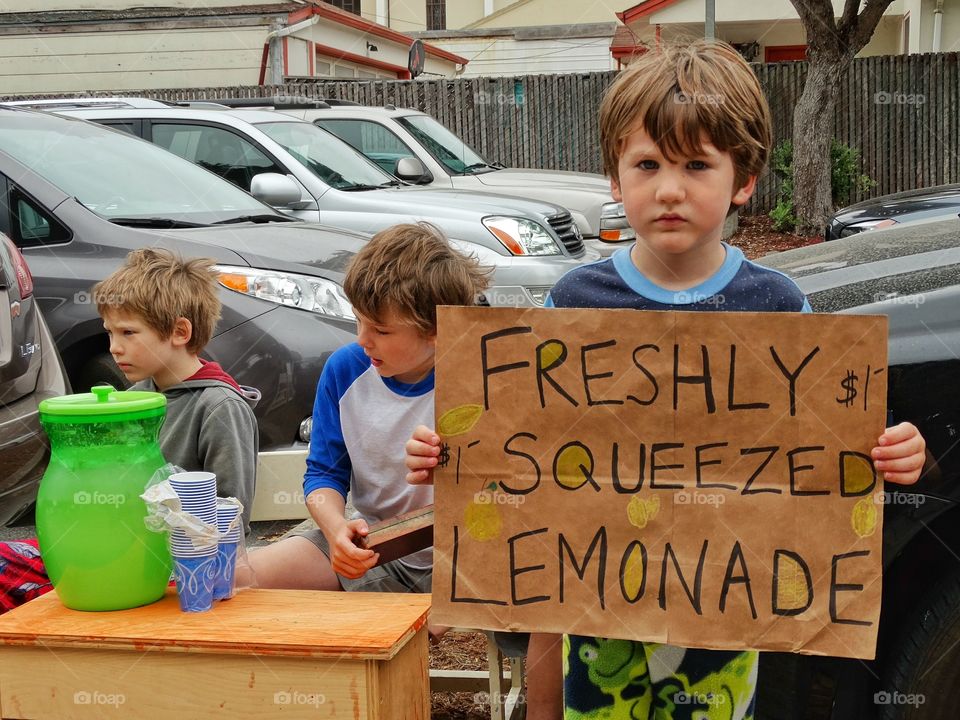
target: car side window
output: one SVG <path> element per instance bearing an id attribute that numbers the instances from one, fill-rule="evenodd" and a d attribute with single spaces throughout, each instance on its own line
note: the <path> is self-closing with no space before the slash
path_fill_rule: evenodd
<path id="1" fill-rule="evenodd" d="M 253 176 L 267 172 L 284 174 L 283 170 L 253 144 L 233 132 L 222 128 L 202 125 L 156 123 L 152 123 L 152 142 L 186 159 L 217 174 L 241 188 L 249 192 Z"/>
<path id="2" fill-rule="evenodd" d="M 113 129 L 125 132 L 138 138 L 140 134 L 140 120 L 122 121 L 110 120 L 108 121 L 100 121 L 100 124 Z"/>
<path id="3" fill-rule="evenodd" d="M 70 238 L 70 232 L 57 221 L 38 204 L 18 190 L 13 190 L 10 195 L 10 210 L 12 211 L 11 228 L 14 242 L 19 247 L 27 247 L 48 245 L 68 242 Z"/>
<path id="4" fill-rule="evenodd" d="M 395 174 L 397 162 L 404 157 L 416 157 L 415 153 L 389 129 L 375 122 L 350 119 L 320 119 L 314 122 L 319 126 L 331 132 L 358 150 L 388 173 Z"/>

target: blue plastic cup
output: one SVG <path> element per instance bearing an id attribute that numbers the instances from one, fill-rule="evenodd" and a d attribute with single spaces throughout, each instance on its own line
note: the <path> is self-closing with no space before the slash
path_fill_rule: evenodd
<path id="1" fill-rule="evenodd" d="M 173 556 L 177 591 L 182 612 L 200 612 L 209 611 L 212 607 L 215 578 L 217 571 L 217 553 L 208 556 L 194 557 L 183 557 Z"/>
<path id="2" fill-rule="evenodd" d="M 213 600 L 223 600 L 233 598 L 238 542 L 221 542 L 218 546 L 218 552 L 216 556 L 216 573 L 213 594 Z"/>

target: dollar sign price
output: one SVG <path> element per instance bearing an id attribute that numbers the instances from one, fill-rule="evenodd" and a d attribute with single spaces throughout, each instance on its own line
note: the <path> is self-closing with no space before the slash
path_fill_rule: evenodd
<path id="1" fill-rule="evenodd" d="M 449 462 L 450 458 L 449 447 L 446 443 L 441 444 L 440 452 L 438 458 L 438 467 L 442 468 L 447 466 Z"/>
<path id="2" fill-rule="evenodd" d="M 836 398 L 837 403 L 847 407 L 851 407 L 858 394 L 857 386 L 858 376 L 852 370 L 848 370 L 846 375 L 841 381 L 841 395 Z"/>

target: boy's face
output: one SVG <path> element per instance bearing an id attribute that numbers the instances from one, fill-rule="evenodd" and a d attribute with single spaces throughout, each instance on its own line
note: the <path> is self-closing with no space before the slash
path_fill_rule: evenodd
<path id="1" fill-rule="evenodd" d="M 637 235 L 637 242 L 654 255 L 669 264 L 671 257 L 698 250 L 707 245 L 720 243 L 724 221 L 731 204 L 743 205 L 752 194 L 756 178 L 752 176 L 744 187 L 734 188 L 734 166 L 729 153 L 720 151 L 704 138 L 701 154 L 688 151 L 668 161 L 645 130 L 641 127 L 626 138 L 618 163 L 619 178 L 610 180 L 614 200 L 623 202 L 626 216 Z"/>
<path id="2" fill-rule="evenodd" d="M 130 382 L 135 383 L 152 377 L 159 387 L 166 387 L 178 381 L 174 371 L 178 363 L 178 352 L 182 351 L 183 343 L 177 330 L 169 338 L 163 339 L 158 332 L 146 324 L 139 316 L 119 310 L 103 313 L 103 323 L 110 342 L 109 350 L 120 370 Z"/>
<path id="3" fill-rule="evenodd" d="M 390 377 L 400 382 L 414 383 L 425 378 L 434 367 L 436 334 L 425 334 L 412 325 L 402 322 L 392 310 L 387 310 L 379 322 L 357 313 L 357 340 L 375 368 L 382 377 Z"/>

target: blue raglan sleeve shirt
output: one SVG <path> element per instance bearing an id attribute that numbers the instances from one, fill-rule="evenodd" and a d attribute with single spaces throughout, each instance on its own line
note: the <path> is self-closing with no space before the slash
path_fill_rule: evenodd
<path id="1" fill-rule="evenodd" d="M 326 488 L 335 489 L 346 499 L 350 484 L 352 466 L 345 442 L 340 417 L 340 399 L 355 377 L 351 371 L 350 345 L 336 351 L 325 364 L 319 380 L 313 409 L 310 447 L 307 459 L 303 487 L 305 497 L 315 490 Z"/>

